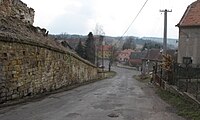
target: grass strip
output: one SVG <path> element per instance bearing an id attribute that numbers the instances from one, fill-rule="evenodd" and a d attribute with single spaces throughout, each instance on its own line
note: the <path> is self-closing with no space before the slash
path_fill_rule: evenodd
<path id="1" fill-rule="evenodd" d="M 160 96 L 160 97 L 171 105 L 175 107 L 177 110 L 177 114 L 184 117 L 188 119 L 196 120 L 200 120 L 200 107 L 197 105 L 186 100 L 182 97 L 174 94 L 165 90 L 159 89 L 155 92 Z"/>

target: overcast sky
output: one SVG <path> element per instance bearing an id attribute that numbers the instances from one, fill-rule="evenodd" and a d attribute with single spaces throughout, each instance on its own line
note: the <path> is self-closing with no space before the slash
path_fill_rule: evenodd
<path id="1" fill-rule="evenodd" d="M 139 11 L 146 0 L 21 0 L 24 2 L 30 7 L 34 8 L 35 12 L 35 20 L 34 25 L 39 26 L 48 30 L 53 34 L 58 34 L 62 33 L 86 35 L 95 28 L 96 24 L 102 24 L 105 35 L 114 36 L 121 36 L 135 17 Z M 163 35 L 164 14 L 160 14 L 159 10 L 166 9 L 172 10 L 172 12 L 168 14 L 168 38 L 178 38 L 178 28 L 174 26 L 179 22 L 185 11 L 188 5 L 197 0 L 149 0 L 144 8 L 138 17 L 129 30 L 125 35 L 131 35 L 141 37 L 162 37 Z"/>

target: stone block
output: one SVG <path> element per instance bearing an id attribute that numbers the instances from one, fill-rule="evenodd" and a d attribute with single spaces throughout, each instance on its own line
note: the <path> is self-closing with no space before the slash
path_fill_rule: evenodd
<path id="1" fill-rule="evenodd" d="M 9 88 L 6 94 L 7 96 L 11 96 L 13 93 L 13 89 L 11 88 Z"/>
<path id="2" fill-rule="evenodd" d="M 0 72 L 3 71 L 3 65 L 4 67 L 3 63 L 0 63 Z"/>
<path id="3" fill-rule="evenodd" d="M 11 63 L 13 65 L 17 65 L 17 61 L 16 60 L 12 60 Z"/>
<path id="4" fill-rule="evenodd" d="M 0 103 L 2 103 L 6 101 L 7 100 L 6 97 L 0 97 Z"/>
<path id="5" fill-rule="evenodd" d="M 1 98 L 6 97 L 6 93 L 1 93 L 0 96 Z"/>
<path id="6" fill-rule="evenodd" d="M 19 98 L 19 95 L 17 94 L 13 94 L 12 96 L 12 100 L 13 99 Z"/>
<path id="7" fill-rule="evenodd" d="M 21 65 L 22 64 L 22 60 L 21 59 L 17 59 L 17 65 Z"/>
<path id="8" fill-rule="evenodd" d="M 7 96 L 6 99 L 8 101 L 12 99 L 12 98 L 11 94 L 10 96 Z"/>

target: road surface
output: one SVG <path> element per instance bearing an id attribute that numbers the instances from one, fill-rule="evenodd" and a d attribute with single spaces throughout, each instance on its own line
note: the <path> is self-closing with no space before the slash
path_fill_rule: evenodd
<path id="1" fill-rule="evenodd" d="M 120 68 L 115 68 L 118 74 L 113 78 L 100 81 L 76 88 L 72 90 L 66 91 L 48 96 L 39 100 L 26 103 L 18 105 L 0 109 L 0 120 L 184 120 L 183 118 L 175 114 L 175 110 L 158 97 L 154 92 L 151 86 L 143 83 L 140 83 L 131 77 L 139 73 L 137 71 Z"/>

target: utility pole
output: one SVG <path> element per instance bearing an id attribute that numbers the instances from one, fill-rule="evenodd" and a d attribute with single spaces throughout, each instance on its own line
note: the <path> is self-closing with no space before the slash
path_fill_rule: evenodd
<path id="1" fill-rule="evenodd" d="M 96 53 L 95 57 L 96 55 L 96 66 L 99 67 L 98 58 L 99 56 L 98 55 L 99 43 L 99 38 L 96 38 L 95 43 Z"/>
<path id="2" fill-rule="evenodd" d="M 102 72 L 104 69 L 104 62 L 103 49 L 104 48 L 103 45 L 103 40 L 104 36 L 101 35 L 100 37 L 102 50 L 101 53 L 102 51 Z"/>
<path id="3" fill-rule="evenodd" d="M 160 12 L 164 12 L 164 31 L 163 44 L 163 54 L 166 55 L 167 47 L 167 14 L 168 12 L 172 12 L 172 10 L 168 10 L 167 9 L 163 10 L 160 10 Z"/>

